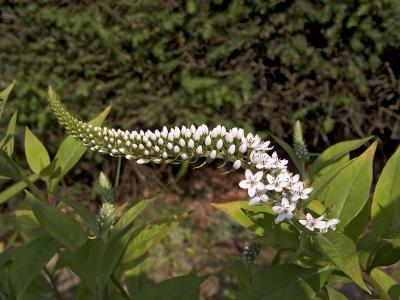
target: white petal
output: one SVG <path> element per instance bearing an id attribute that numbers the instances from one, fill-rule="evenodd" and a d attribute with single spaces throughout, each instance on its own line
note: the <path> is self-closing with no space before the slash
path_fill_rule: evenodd
<path id="1" fill-rule="evenodd" d="M 308 194 L 312 192 L 313 188 L 311 187 L 305 189 L 304 188 L 303 193 Z"/>
<path id="2" fill-rule="evenodd" d="M 276 219 L 276 222 L 280 222 L 284 220 L 286 217 L 286 215 L 284 214 L 279 214 Z"/>
<path id="3" fill-rule="evenodd" d="M 282 207 L 289 207 L 290 203 L 289 205 L 289 202 L 287 198 L 282 198 L 281 203 Z"/>
<path id="4" fill-rule="evenodd" d="M 292 219 L 293 218 L 293 214 L 290 210 L 289 212 L 285 214 L 285 218 L 288 219 Z"/>
<path id="5" fill-rule="evenodd" d="M 273 184 L 275 179 L 271 174 L 267 174 L 267 181 L 271 184 Z"/>
<path id="6" fill-rule="evenodd" d="M 242 189 L 246 189 L 250 186 L 248 181 L 245 179 L 246 180 L 242 180 L 239 184 L 239 185 Z"/>
<path id="7" fill-rule="evenodd" d="M 259 191 L 261 191 L 265 189 L 265 185 L 263 183 L 259 182 L 255 185 L 255 188 Z"/>
<path id="8" fill-rule="evenodd" d="M 252 170 L 246 169 L 245 174 L 246 179 L 251 179 L 253 177 L 253 173 L 250 171 Z"/>
<path id="9" fill-rule="evenodd" d="M 279 214 L 282 210 L 282 207 L 280 206 L 273 206 L 272 209 L 275 213 Z"/>
<path id="10" fill-rule="evenodd" d="M 292 212 L 293 211 L 296 209 L 296 205 L 297 204 L 293 203 L 289 205 L 288 210 Z"/>
<path id="11" fill-rule="evenodd" d="M 308 220 L 313 220 L 314 219 L 312 215 L 309 213 L 307 213 L 306 218 Z"/>
<path id="12" fill-rule="evenodd" d="M 260 181 L 262 179 L 263 175 L 263 171 L 260 171 L 256 173 L 255 172 L 254 176 L 257 181 Z"/>
<path id="13" fill-rule="evenodd" d="M 299 223 L 303 225 L 303 226 L 307 226 L 305 225 L 308 224 L 307 220 L 299 220 Z"/>
<path id="14" fill-rule="evenodd" d="M 256 193 L 256 188 L 253 186 L 252 186 L 248 188 L 248 194 L 250 197 L 254 197 Z"/>
<path id="15" fill-rule="evenodd" d="M 252 206 L 255 205 L 259 204 L 260 200 L 259 197 L 253 197 L 255 198 L 251 198 L 248 204 Z"/>

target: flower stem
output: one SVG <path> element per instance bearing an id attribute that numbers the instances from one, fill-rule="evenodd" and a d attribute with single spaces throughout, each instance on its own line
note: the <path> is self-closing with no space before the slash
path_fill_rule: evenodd
<path id="1" fill-rule="evenodd" d="M 115 276 L 114 273 L 111 277 L 112 281 L 118 289 L 124 298 L 129 299 L 131 299 L 129 295 L 122 286 L 119 281 Z"/>
<path id="2" fill-rule="evenodd" d="M 122 157 L 118 157 L 117 167 L 116 174 L 115 182 L 114 187 L 115 185 L 115 191 L 117 191 L 118 190 L 120 177 L 121 169 Z"/>
<path id="3" fill-rule="evenodd" d="M 391 298 L 386 292 L 382 286 L 371 276 L 367 272 L 363 272 L 363 276 L 364 278 L 374 289 L 383 300 L 391 300 Z"/>
<path id="4" fill-rule="evenodd" d="M 61 294 L 58 290 L 56 282 L 49 270 L 45 267 L 43 269 L 48 278 L 58 299 L 63 299 L 62 295 Z"/>

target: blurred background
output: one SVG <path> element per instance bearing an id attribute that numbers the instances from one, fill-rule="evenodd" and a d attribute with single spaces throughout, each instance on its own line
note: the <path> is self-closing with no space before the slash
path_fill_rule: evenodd
<path id="1" fill-rule="evenodd" d="M 51 84 L 69 108 L 85 119 L 93 117 L 110 102 L 114 104 L 106 125 L 130 129 L 153 129 L 165 126 L 195 124 L 239 126 L 265 137 L 269 131 L 290 142 L 293 123 L 298 119 L 303 123 L 305 138 L 311 152 L 318 152 L 335 142 L 372 135 L 382 139 L 377 157 L 377 170 L 394 150 L 400 139 L 400 2 L 396 0 L 354 0 L 342 1 L 320 0 L 225 0 L 61 1 L 0 1 L 0 88 L 4 88 L 15 79 L 16 83 L 5 112 L 9 117 L 16 108 L 19 112 L 19 144 L 22 150 L 23 125 L 29 126 L 53 154 L 65 135 L 50 114 L 47 104 L 47 86 Z M 193 210 L 191 220 L 162 242 L 154 252 L 151 279 L 158 280 L 196 270 L 201 273 L 217 273 L 209 280 L 203 292 L 206 299 L 220 299 L 234 289 L 227 274 L 217 272 L 228 265 L 235 269 L 235 258 L 241 259 L 241 252 L 250 236 L 214 210 L 209 203 L 237 200 L 246 196 L 236 188 L 242 174 L 220 175 L 224 170 L 210 166 L 197 170 L 166 166 L 139 166 L 132 162 L 123 164 L 121 187 L 118 196 L 120 203 L 131 202 L 158 190 L 167 182 L 172 183 L 152 215 L 186 206 Z M 63 182 L 62 193 L 75 195 L 95 211 L 100 202 L 92 186 L 101 169 L 113 177 L 116 161 L 88 152 L 85 157 Z M 17 199 L 2 207 L 3 212 L 17 206 Z M 268 263 L 268 251 L 263 251 L 262 263 Z M 7 118 L 3 117 L 1 130 L 5 130 Z M 23 151 L 19 151 L 19 159 L 23 161 Z"/>

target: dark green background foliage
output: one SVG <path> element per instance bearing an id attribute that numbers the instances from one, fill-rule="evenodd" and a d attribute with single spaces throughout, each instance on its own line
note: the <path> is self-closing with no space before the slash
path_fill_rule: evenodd
<path id="1" fill-rule="evenodd" d="M 385 139 L 400 139 L 399 92 L 400 58 L 398 50 L 400 45 L 400 2 L 396 0 L 356 0 L 343 1 L 321 0 L 243 0 L 175 1 L 157 0 L 133 1 L 1 1 L 0 18 L 0 86 L 3 87 L 13 79 L 17 80 L 12 102 L 20 108 L 22 122 L 37 124 L 40 131 L 50 124 L 46 102 L 46 87 L 50 82 L 68 106 L 87 118 L 97 112 L 108 101 L 113 100 L 113 123 L 125 128 L 156 127 L 166 124 L 208 123 L 250 127 L 260 130 L 270 129 L 279 136 L 286 136 L 295 119 L 303 120 L 308 135 L 315 143 L 321 138 L 334 140 L 375 133 Z"/>

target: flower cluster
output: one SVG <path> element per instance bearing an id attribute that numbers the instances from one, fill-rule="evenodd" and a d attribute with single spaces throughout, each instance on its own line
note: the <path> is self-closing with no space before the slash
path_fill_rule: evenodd
<path id="1" fill-rule="evenodd" d="M 329 230 L 336 230 L 335 226 L 339 223 L 339 219 L 323 220 L 323 216 L 315 219 L 309 214 L 306 215 L 306 219 L 301 219 L 301 213 L 298 207 L 298 201 L 309 199 L 309 195 L 312 191 L 312 187 L 305 187 L 304 182 L 300 181 L 300 174 L 294 175 L 287 170 L 287 165 L 288 161 L 279 159 L 276 152 L 270 154 L 267 152 L 273 148 L 269 147 L 269 142 L 262 142 L 258 136 L 251 135 L 252 144 L 247 147 L 251 149 L 245 173 L 245 179 L 239 183 L 240 188 L 247 189 L 250 198 L 249 205 L 256 205 L 260 203 L 268 203 L 273 205 L 272 209 L 277 215 L 276 222 L 283 222 L 285 219 L 290 220 L 297 214 L 300 223 L 308 229 L 312 231 L 317 230 L 321 232 L 326 232 Z"/>
<path id="2" fill-rule="evenodd" d="M 242 128 L 227 129 L 220 125 L 210 130 L 206 125 L 185 127 L 185 126 L 152 131 L 131 131 L 117 130 L 103 126 L 93 126 L 77 119 L 66 109 L 50 87 L 49 92 L 49 103 L 54 114 L 60 123 L 66 128 L 67 132 L 92 150 L 118 157 L 124 157 L 129 160 L 135 160 L 139 163 L 167 163 L 187 161 L 196 162 L 202 158 L 207 162 L 216 159 L 220 159 L 232 163 L 233 169 L 245 168 L 245 179 L 238 184 L 242 188 L 247 189 L 250 198 L 249 205 L 255 205 L 261 203 L 269 203 L 275 205 L 273 209 L 277 216 L 276 221 L 280 222 L 286 219 L 292 219 L 296 212 L 297 201 L 307 199 L 312 189 L 306 187 L 298 175 L 294 175 L 286 170 L 287 160 L 280 159 L 276 152 L 268 153 L 272 148 L 269 141 L 262 141 L 258 135 L 246 134 Z M 334 229 L 335 224 L 331 223 L 327 229 Z M 318 227 L 306 226 L 308 228 L 317 228 L 321 231 L 325 230 Z"/>

